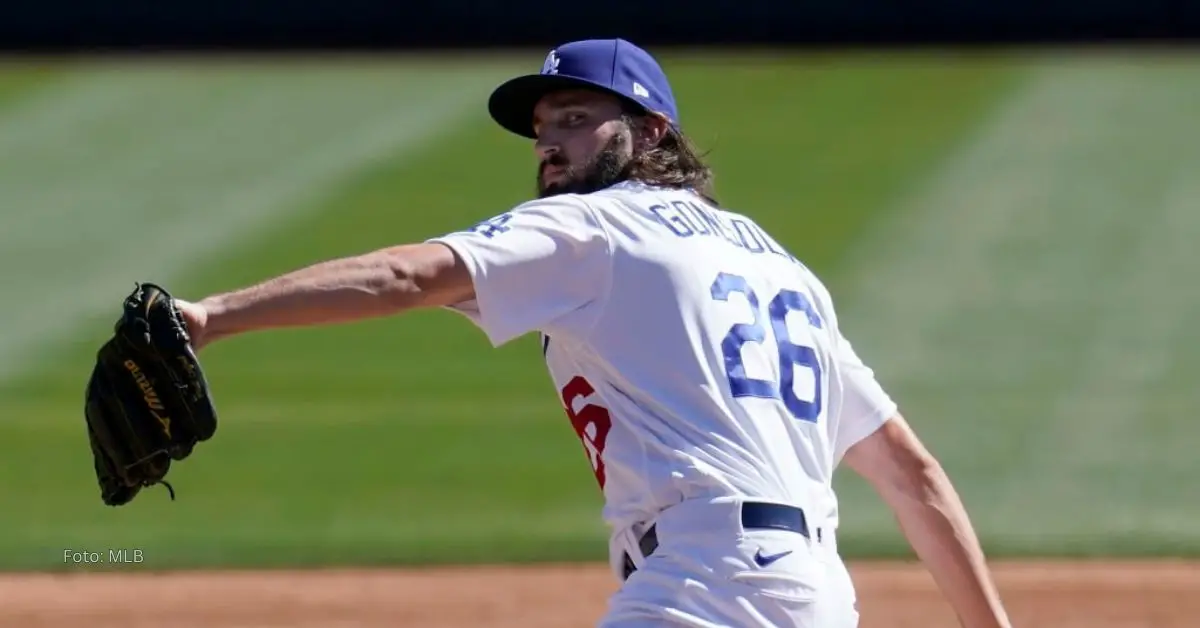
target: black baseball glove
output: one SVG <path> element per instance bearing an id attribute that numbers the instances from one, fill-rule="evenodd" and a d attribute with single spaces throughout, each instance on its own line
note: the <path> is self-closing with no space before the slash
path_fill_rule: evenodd
<path id="1" fill-rule="evenodd" d="M 115 335 L 100 348 L 86 391 L 85 415 L 102 502 L 115 507 L 130 502 L 142 488 L 163 482 L 174 500 L 174 489 L 164 481 L 172 460 L 181 461 L 191 455 L 196 444 L 212 437 L 218 421 L 206 379 L 190 343 L 187 326 L 169 293 L 155 284 L 138 284 L 123 304 L 123 314 L 115 325 Z"/>

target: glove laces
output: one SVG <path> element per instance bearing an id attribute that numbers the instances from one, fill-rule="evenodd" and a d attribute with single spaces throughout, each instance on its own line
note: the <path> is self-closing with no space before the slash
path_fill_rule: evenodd
<path id="1" fill-rule="evenodd" d="M 157 484 L 161 484 L 166 487 L 169 493 L 169 497 L 171 501 L 175 501 L 176 497 L 175 492 L 171 484 L 164 480 L 157 480 L 155 481 L 147 481 L 143 483 L 143 486 L 148 487 L 152 487 Z"/>

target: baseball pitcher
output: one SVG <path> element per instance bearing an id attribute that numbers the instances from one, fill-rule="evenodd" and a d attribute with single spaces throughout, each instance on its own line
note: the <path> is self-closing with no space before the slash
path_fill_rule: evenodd
<path id="1" fill-rule="evenodd" d="M 663 626 L 844 628 L 858 625 L 854 586 L 837 550 L 838 502 L 832 487 L 834 469 L 843 463 L 867 478 L 894 512 L 904 533 L 967 628 L 1010 626 L 967 515 L 949 480 L 842 332 L 830 293 L 815 275 L 752 218 L 719 205 L 711 189 L 711 172 L 685 136 L 668 78 L 653 57 L 626 40 L 589 40 L 564 44 L 548 54 L 539 73 L 513 78 L 492 92 L 488 111 L 502 128 L 532 140 L 537 162 L 537 197 L 458 232 L 347 258 L 329 260 L 246 288 L 193 301 L 155 299 L 176 309 L 185 323 L 189 350 L 250 330 L 340 323 L 423 308 L 451 308 L 479 327 L 494 347 L 537 332 L 551 379 L 605 500 L 611 571 L 621 583 L 599 625 L 605 628 Z M 144 389 L 129 387 L 131 403 L 142 401 Z"/>

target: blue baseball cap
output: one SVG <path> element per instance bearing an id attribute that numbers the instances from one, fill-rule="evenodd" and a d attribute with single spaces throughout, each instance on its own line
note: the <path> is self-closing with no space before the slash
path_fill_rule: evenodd
<path id="1" fill-rule="evenodd" d="M 533 128 L 533 111 L 538 101 L 550 92 L 575 88 L 591 88 L 617 96 L 646 111 L 664 115 L 672 125 L 678 127 L 678 113 L 671 87 L 663 70 L 651 54 L 623 39 L 577 41 L 564 44 L 550 51 L 545 60 L 540 73 L 516 77 L 498 86 L 490 96 L 488 106 L 492 118 L 506 130 L 528 138 L 536 138 Z"/>

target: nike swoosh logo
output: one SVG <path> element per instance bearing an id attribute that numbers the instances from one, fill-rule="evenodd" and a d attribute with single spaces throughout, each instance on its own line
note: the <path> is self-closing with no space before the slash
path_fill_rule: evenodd
<path id="1" fill-rule="evenodd" d="M 789 550 L 765 556 L 760 548 L 754 557 L 754 561 L 761 567 L 765 567 L 792 553 L 794 550 Z"/>

